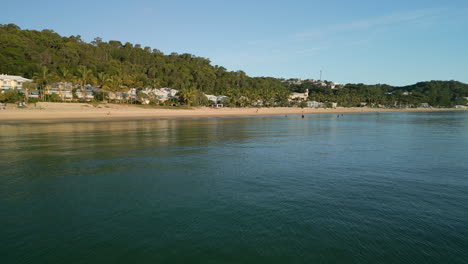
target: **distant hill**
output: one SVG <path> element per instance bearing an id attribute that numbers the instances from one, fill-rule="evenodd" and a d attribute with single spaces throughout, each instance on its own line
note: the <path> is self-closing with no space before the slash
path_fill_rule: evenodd
<path id="1" fill-rule="evenodd" d="M 468 85 L 457 81 L 430 81 L 428 82 L 422 82 L 412 85 L 399 87 L 382 84 L 373 85 L 357 84 L 347 84 L 344 86 L 336 86 L 339 88 L 331 89 L 329 85 L 325 86 L 310 82 L 303 82 L 299 84 L 290 84 L 290 90 L 297 92 L 304 92 L 307 88 L 309 91 L 309 99 L 322 102 L 337 102 L 342 106 L 358 106 L 364 103 L 369 106 L 383 105 L 393 107 L 416 107 L 423 103 L 427 103 L 431 106 L 438 107 L 448 107 L 456 105 L 466 105 L 468 96 Z"/>

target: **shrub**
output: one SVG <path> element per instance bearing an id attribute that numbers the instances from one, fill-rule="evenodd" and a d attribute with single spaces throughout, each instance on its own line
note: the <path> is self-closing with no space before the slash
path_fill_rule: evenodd
<path id="1" fill-rule="evenodd" d="M 12 90 L 10 91 L 6 91 L 2 93 L 0 93 L 0 102 L 5 102 L 14 103 L 18 102 L 23 101 L 23 95 L 21 94 L 16 90 Z"/>

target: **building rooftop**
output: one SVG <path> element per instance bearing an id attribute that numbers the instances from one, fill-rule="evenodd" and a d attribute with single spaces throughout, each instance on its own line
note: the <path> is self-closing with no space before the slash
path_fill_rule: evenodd
<path id="1" fill-rule="evenodd" d="M 32 82 L 32 80 L 30 79 L 25 78 L 20 76 L 16 76 L 10 75 L 0 74 L 0 80 L 12 80 L 26 82 Z"/>

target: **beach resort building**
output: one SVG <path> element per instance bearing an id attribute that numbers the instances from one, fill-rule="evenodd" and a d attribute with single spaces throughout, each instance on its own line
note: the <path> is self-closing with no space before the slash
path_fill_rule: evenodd
<path id="1" fill-rule="evenodd" d="M 23 89 L 23 84 L 26 82 L 32 82 L 32 80 L 30 79 L 24 78 L 20 76 L 16 76 L 10 75 L 0 74 L 0 92 L 16 89 L 20 90 Z"/>
<path id="2" fill-rule="evenodd" d="M 152 89 L 148 88 L 141 90 L 141 93 L 146 94 L 149 98 L 153 98 L 159 101 L 164 102 L 170 99 L 173 99 L 177 97 L 178 90 L 165 87 L 167 88 L 159 88 L 161 89 L 154 88 Z M 149 100 L 145 100 L 145 102 L 149 102 Z"/>
<path id="3" fill-rule="evenodd" d="M 56 83 L 52 84 L 45 89 L 44 94 L 47 95 L 51 95 L 56 94 L 60 97 L 62 101 L 72 101 L 73 99 L 73 91 L 74 87 L 73 83 L 67 82 L 58 82 L 60 83 Z"/>
<path id="4" fill-rule="evenodd" d="M 84 93 L 81 87 L 75 89 L 75 94 L 78 99 L 88 101 L 92 101 L 94 98 L 93 88 L 91 85 L 87 84 L 84 88 Z"/>
<path id="5" fill-rule="evenodd" d="M 102 92 L 107 93 L 108 97 L 109 100 L 112 101 L 123 101 L 124 97 L 122 92 L 113 92 L 102 90 L 101 90 Z"/>

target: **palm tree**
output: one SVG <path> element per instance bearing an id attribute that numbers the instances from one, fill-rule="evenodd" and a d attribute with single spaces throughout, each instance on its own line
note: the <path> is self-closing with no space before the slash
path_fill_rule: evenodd
<path id="1" fill-rule="evenodd" d="M 60 67 L 59 71 L 58 72 L 58 76 L 60 81 L 63 82 L 68 82 L 72 79 L 72 75 L 69 70 L 65 67 Z"/>
<path id="2" fill-rule="evenodd" d="M 78 69 L 80 83 L 83 96 L 83 99 L 86 99 L 86 90 L 85 85 L 91 80 L 92 76 L 92 70 L 87 68 L 86 66 L 80 66 Z"/>
<path id="3" fill-rule="evenodd" d="M 58 72 L 58 77 L 59 81 L 63 83 L 63 86 L 65 86 L 67 82 L 71 81 L 74 78 L 68 69 L 69 68 L 64 67 L 60 67 L 59 71 Z M 60 91 L 61 99 L 64 100 L 65 95 L 62 90 L 62 86 L 59 86 Z"/>
<path id="4" fill-rule="evenodd" d="M 122 79 L 118 76 L 113 75 L 108 79 L 109 87 L 112 91 L 119 91 L 121 89 L 122 83 Z"/>
<path id="5" fill-rule="evenodd" d="M 107 79 L 109 89 L 113 92 L 117 92 L 121 90 L 122 84 L 122 79 L 118 76 L 114 75 Z"/>
<path id="6" fill-rule="evenodd" d="M 102 72 L 99 72 L 97 75 L 97 79 L 98 83 L 101 87 L 101 88 L 106 86 L 107 81 L 108 83 L 109 77 L 106 73 Z"/>
<path id="7" fill-rule="evenodd" d="M 106 73 L 102 72 L 99 72 L 97 75 L 97 81 L 100 86 L 101 90 L 101 93 L 100 93 L 102 97 L 101 99 L 104 100 L 104 94 L 103 90 L 107 88 L 108 87 L 107 85 L 109 81 L 109 77 Z"/>
<path id="8" fill-rule="evenodd" d="M 53 82 L 57 79 L 56 75 L 54 73 L 50 73 L 47 67 L 43 66 L 40 72 L 34 74 L 33 79 L 36 84 L 38 84 L 38 88 L 40 89 L 41 93 L 41 97 L 44 97 L 44 89 L 45 89 Z"/>

